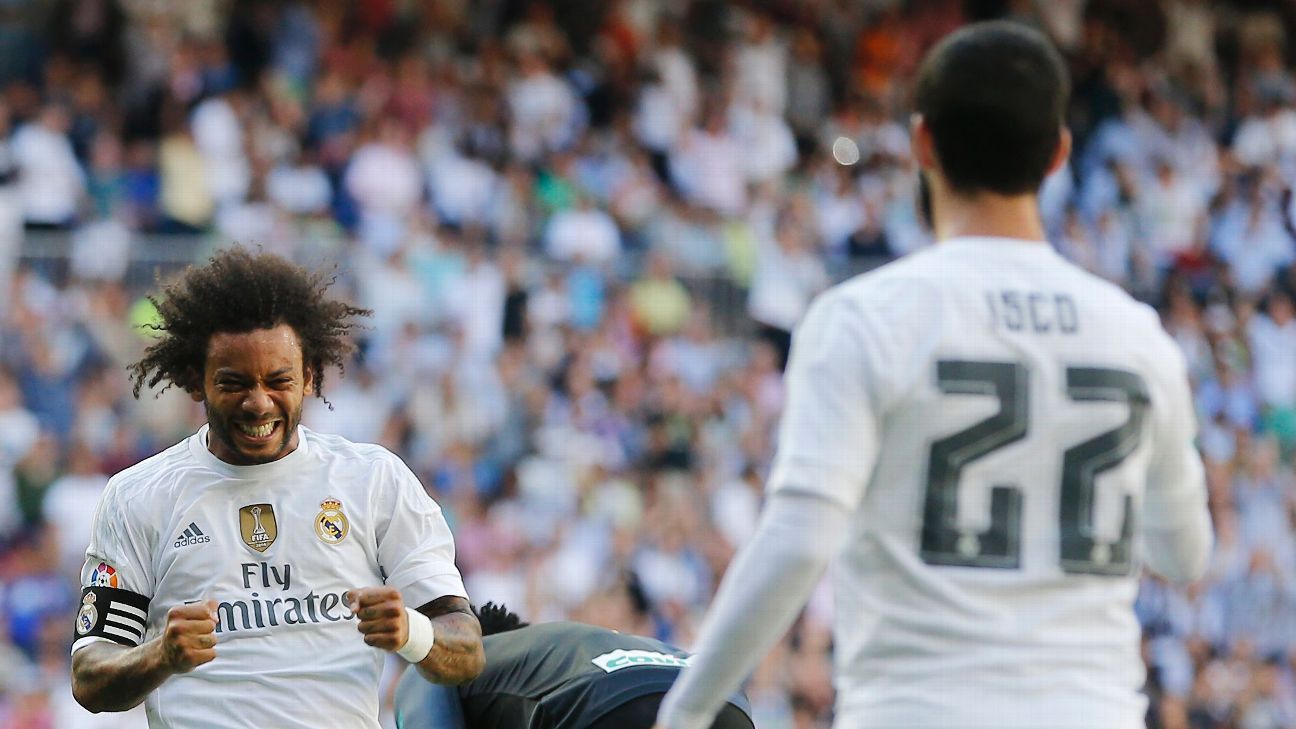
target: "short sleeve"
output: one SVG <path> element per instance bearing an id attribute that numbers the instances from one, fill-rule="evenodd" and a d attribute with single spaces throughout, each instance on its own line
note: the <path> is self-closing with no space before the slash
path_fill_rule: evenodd
<path id="1" fill-rule="evenodd" d="M 138 645 L 145 637 L 149 602 L 156 587 L 152 556 L 156 539 L 153 531 L 147 528 L 147 514 L 139 513 L 139 504 L 128 498 L 120 482 L 113 478 L 105 488 L 94 516 L 89 543 L 81 575 L 82 601 L 76 616 L 72 653 L 94 642 L 109 641 L 129 646 Z"/>
<path id="2" fill-rule="evenodd" d="M 853 511 L 861 501 L 875 464 L 879 446 L 878 418 L 870 385 L 866 323 L 853 303 L 839 291 L 832 291 L 816 300 L 795 332 L 786 375 L 787 393 L 779 430 L 777 451 L 769 483 L 771 492 L 786 489 L 825 497 Z"/>
<path id="3" fill-rule="evenodd" d="M 134 592 L 147 598 L 152 597 L 155 587 L 155 577 L 152 558 L 155 539 L 152 531 L 146 527 L 147 514 L 139 513 L 140 505 L 128 497 L 121 483 L 114 478 L 107 485 L 96 510 L 81 576 L 81 587 L 107 587 Z"/>
<path id="4" fill-rule="evenodd" d="M 379 563 L 386 576 L 386 582 L 400 590 L 407 605 L 416 608 L 445 595 L 467 596 L 460 573 L 455 565 L 455 549 L 452 534 L 438 504 L 428 495 L 415 475 L 396 456 L 388 454 L 388 461 L 384 466 L 391 483 L 385 484 L 382 490 L 385 497 L 376 507 L 387 511 L 389 518 L 377 536 Z"/>

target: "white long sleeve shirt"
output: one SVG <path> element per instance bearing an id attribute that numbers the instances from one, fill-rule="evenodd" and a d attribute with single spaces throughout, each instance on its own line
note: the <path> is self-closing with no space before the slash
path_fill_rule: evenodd
<path id="1" fill-rule="evenodd" d="M 698 640 L 697 657 L 664 702 L 660 720 L 665 729 L 707 728 L 716 708 L 790 624 L 829 559 L 834 557 L 836 726 L 863 729 L 962 727 L 1142 727 L 1145 707 L 1138 623 L 1132 610 L 1140 561 L 1173 580 L 1191 580 L 1204 571 L 1212 542 L 1201 461 L 1194 447 L 1195 423 L 1183 357 L 1152 311 L 1116 287 L 1069 264 L 1044 243 L 964 237 L 946 242 L 836 287 L 817 299 L 795 333 L 768 513 L 728 572 Z"/>

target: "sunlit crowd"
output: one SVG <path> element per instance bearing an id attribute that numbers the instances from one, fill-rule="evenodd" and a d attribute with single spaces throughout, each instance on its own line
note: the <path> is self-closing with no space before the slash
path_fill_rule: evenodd
<path id="1" fill-rule="evenodd" d="M 474 602 L 502 601 L 532 621 L 573 618 L 689 645 L 728 561 L 755 528 L 784 394 L 782 373 L 791 333 L 812 297 L 835 282 L 932 243 L 914 206 L 915 172 L 907 146 L 908 91 L 918 58 L 939 37 L 973 19 L 1009 16 L 1047 31 L 1072 68 L 1074 156 L 1040 191 L 1051 242 L 1070 259 L 1156 306 L 1189 360 L 1218 541 L 1208 577 L 1185 590 L 1146 577 L 1136 608 L 1144 628 L 1152 729 L 1276 729 L 1296 726 L 1296 215 L 1291 187 L 1296 179 L 1296 17 L 1281 4 L 1204 2 L 873 0 L 530 2 L 357 0 L 10 0 L 0 3 L 0 727 L 18 729 L 144 726 L 142 713 L 87 715 L 69 695 L 69 647 L 93 505 L 109 476 L 194 432 L 203 414 L 182 392 L 131 391 L 124 368 L 144 351 L 155 312 L 144 295 L 218 247 L 240 242 L 336 273 L 335 291 L 374 312 L 343 377 L 331 372 L 324 400 L 307 403 L 305 426 L 390 447 L 415 470 L 454 528 L 460 568 Z M 831 595 L 826 583 L 747 687 L 760 729 L 811 729 L 831 723 Z"/>

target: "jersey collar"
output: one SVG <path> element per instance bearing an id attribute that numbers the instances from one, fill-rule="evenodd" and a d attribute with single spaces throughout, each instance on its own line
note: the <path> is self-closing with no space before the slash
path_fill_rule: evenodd
<path id="1" fill-rule="evenodd" d="M 1048 241 L 992 236 L 959 236 L 939 242 L 938 247 L 965 248 L 970 248 L 1012 251 L 1030 251 L 1037 250 L 1041 252 L 1055 253 L 1054 248 Z"/>

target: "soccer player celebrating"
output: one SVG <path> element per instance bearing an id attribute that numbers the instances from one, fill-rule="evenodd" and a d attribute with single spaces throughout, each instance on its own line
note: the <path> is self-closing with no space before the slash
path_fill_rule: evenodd
<path id="1" fill-rule="evenodd" d="M 1047 174 L 1063 166 L 1071 144 L 1062 120 L 1069 90 L 1062 58 L 1043 36 L 1023 26 L 999 22 L 968 26 L 943 40 L 925 57 L 917 78 L 911 144 L 928 191 L 938 245 L 844 283 L 819 296 L 794 335 L 786 401 L 766 509 L 756 534 L 729 569 L 700 632 L 695 660 L 664 701 L 658 723 L 667 729 L 706 728 L 717 707 L 788 627 L 832 557 L 834 566 L 836 726 L 860 729 L 1143 727 L 1145 705 L 1138 625 L 1132 610 L 1141 562 L 1170 580 L 1193 580 L 1205 569 L 1212 537 L 1184 360 L 1150 308 L 1060 258 L 1045 240 L 1035 194 Z"/>
<path id="2" fill-rule="evenodd" d="M 280 258 L 233 247 L 186 273 L 154 300 L 160 317 L 159 337 L 132 368 L 135 393 L 163 382 L 182 388 L 205 407 L 208 422 L 195 435 L 111 478 L 94 519 L 73 646 L 73 693 L 91 711 L 122 711 L 145 701 L 150 727 L 378 727 L 378 683 L 385 651 L 396 652 L 432 681 L 456 683 L 474 678 L 484 665 L 480 630 L 454 562 L 454 541 L 440 510 L 403 462 L 384 448 L 313 432 L 300 425 L 303 399 L 321 395 L 326 365 L 339 365 L 349 348 L 344 338 L 365 311 L 326 297 L 328 281 Z"/>

